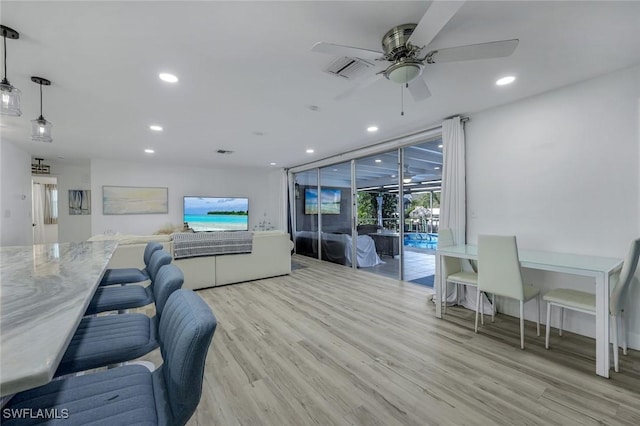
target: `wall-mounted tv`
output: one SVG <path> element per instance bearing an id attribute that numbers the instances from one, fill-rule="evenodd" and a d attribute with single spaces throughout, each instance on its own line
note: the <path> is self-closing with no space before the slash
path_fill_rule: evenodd
<path id="1" fill-rule="evenodd" d="M 217 197 L 185 196 L 183 206 L 183 222 L 187 223 L 190 228 L 197 232 L 224 231 L 247 231 L 249 224 L 248 220 L 249 216 L 248 198 L 242 197 Z"/>
<path id="2" fill-rule="evenodd" d="M 341 189 L 321 189 L 320 196 L 320 214 L 340 214 L 341 193 Z M 305 188 L 305 214 L 318 214 L 318 193 L 316 188 Z"/>

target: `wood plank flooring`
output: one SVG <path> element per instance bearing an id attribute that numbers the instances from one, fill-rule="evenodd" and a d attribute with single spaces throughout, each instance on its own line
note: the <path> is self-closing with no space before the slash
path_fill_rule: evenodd
<path id="1" fill-rule="evenodd" d="M 478 335 L 473 332 L 473 314 L 465 309 L 450 308 L 444 320 L 435 319 L 430 288 L 395 280 L 300 256 L 293 257 L 302 266 L 287 276 L 197 291 L 215 312 L 219 322 L 207 360 L 201 403 L 188 425 L 522 425 L 541 425 L 640 424 L 640 353 L 633 351 L 621 358 L 621 371 L 608 380 L 595 376 L 595 345 L 594 340 L 566 333 L 561 339 L 555 334 L 549 351 L 544 350 L 544 336 L 535 336 L 535 324 L 526 323 L 525 351 L 519 349 L 518 321 L 500 314 L 494 323 L 487 322 Z"/>

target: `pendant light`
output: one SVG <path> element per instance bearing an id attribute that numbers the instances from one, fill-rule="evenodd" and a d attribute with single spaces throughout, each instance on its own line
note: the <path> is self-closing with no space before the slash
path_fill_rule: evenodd
<path id="1" fill-rule="evenodd" d="M 0 91 L 1 95 L 0 104 L 0 112 L 2 115 L 17 116 L 21 116 L 20 103 L 20 90 L 10 84 L 10 83 L 7 79 L 7 54 L 6 41 L 7 37 L 14 39 L 19 39 L 19 33 L 12 29 L 3 25 L 0 25 L 0 31 L 1 31 L 4 43 L 4 77 L 0 85 Z"/>
<path id="2" fill-rule="evenodd" d="M 42 86 L 52 84 L 49 80 L 39 77 L 32 76 L 31 79 L 34 82 L 40 84 L 40 116 L 36 119 L 31 121 L 32 125 L 32 140 L 42 142 L 52 142 L 51 132 L 52 124 L 43 117 L 42 112 Z"/>

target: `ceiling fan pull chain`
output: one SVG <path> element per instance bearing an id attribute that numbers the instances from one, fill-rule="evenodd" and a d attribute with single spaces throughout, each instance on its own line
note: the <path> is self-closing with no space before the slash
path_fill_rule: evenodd
<path id="1" fill-rule="evenodd" d="M 400 86 L 401 90 L 401 116 L 404 116 L 404 108 L 403 91 L 403 85 Z M 408 88 L 408 83 L 407 86 Z"/>

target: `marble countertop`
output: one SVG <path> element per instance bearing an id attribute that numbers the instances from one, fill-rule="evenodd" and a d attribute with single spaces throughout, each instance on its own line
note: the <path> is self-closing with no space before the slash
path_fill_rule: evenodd
<path id="1" fill-rule="evenodd" d="M 98 242 L 62 243 L 27 246 L 0 247 L 0 395 L 4 396 L 42 385 L 50 381 L 101 279 L 107 264 L 117 245 L 118 241 L 102 241 Z"/>

